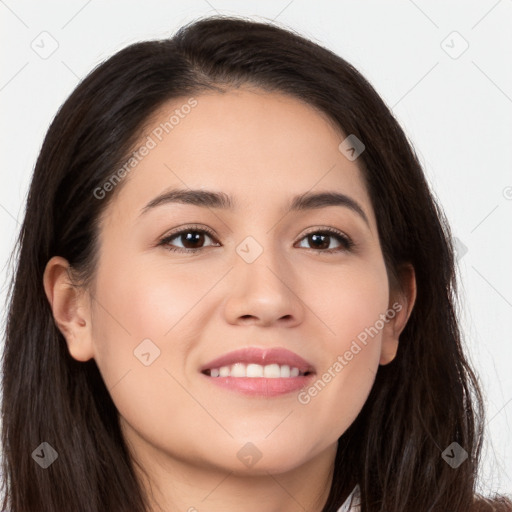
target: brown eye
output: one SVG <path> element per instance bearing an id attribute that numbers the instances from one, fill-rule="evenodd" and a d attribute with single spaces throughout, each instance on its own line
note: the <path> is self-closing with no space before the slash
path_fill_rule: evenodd
<path id="1" fill-rule="evenodd" d="M 319 230 L 308 233 L 302 240 L 306 240 L 311 246 L 310 248 L 318 252 L 324 252 L 329 253 L 350 250 L 354 245 L 350 238 L 340 232 L 329 229 L 325 230 Z M 333 248 L 329 248 L 333 240 L 337 241 L 338 246 Z"/>
<path id="2" fill-rule="evenodd" d="M 172 234 L 162 239 L 159 244 L 171 251 L 182 252 L 194 252 L 202 249 L 206 239 L 213 239 L 213 234 L 204 229 L 186 228 Z M 182 246 L 175 247 L 175 240 L 182 244 Z"/>

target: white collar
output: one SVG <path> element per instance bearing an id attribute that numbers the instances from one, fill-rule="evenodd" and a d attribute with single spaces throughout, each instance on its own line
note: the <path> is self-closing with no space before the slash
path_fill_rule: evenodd
<path id="1" fill-rule="evenodd" d="M 360 490 L 359 485 L 356 485 L 350 494 L 345 501 L 338 510 L 337 512 L 360 512 Z"/>

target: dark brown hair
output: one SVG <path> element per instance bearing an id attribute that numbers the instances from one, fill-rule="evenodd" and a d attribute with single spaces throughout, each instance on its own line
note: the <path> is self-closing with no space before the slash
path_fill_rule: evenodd
<path id="1" fill-rule="evenodd" d="M 99 200 L 92 194 L 118 169 L 140 136 L 143 125 L 166 100 L 213 90 L 221 92 L 246 84 L 287 94 L 318 108 L 346 134 L 353 134 L 367 146 L 359 158 L 378 223 L 379 237 L 388 271 L 394 275 L 402 263 L 411 263 L 416 271 L 418 299 L 402 336 L 395 361 L 379 368 L 372 391 L 356 420 L 339 439 L 332 486 L 323 512 L 335 512 L 357 482 L 360 486 L 363 512 L 410 512 L 512 510 L 511 501 L 496 496 L 493 502 L 474 499 L 484 423 L 483 401 L 477 380 L 463 352 L 456 315 L 454 258 L 448 226 L 427 185 L 415 152 L 389 109 L 364 77 L 341 57 L 287 29 L 240 18 L 214 17 L 190 23 L 170 39 L 137 43 L 127 47 L 93 70 L 78 86 L 58 112 L 47 133 L 33 174 L 25 216 L 14 255 L 18 260 L 10 290 L 3 368 L 2 440 L 5 501 L 2 506 L 13 512 L 123 512 L 144 512 L 147 504 L 118 424 L 118 414 L 94 361 L 79 362 L 70 357 L 65 340 L 56 326 L 41 282 L 46 263 L 55 254 L 67 259 L 76 273 L 91 283 L 98 256 L 98 219 L 115 194 Z M 59 460 L 44 471 L 33 461 L 30 453 L 45 440 L 58 451 Z M 469 458 L 455 469 L 442 459 L 442 451 L 455 441 L 468 452 Z"/>

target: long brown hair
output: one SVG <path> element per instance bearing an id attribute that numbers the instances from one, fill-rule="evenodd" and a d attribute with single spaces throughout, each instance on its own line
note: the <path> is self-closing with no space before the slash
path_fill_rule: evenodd
<path id="1" fill-rule="evenodd" d="M 221 92 L 245 83 L 288 94 L 320 109 L 346 134 L 353 134 L 366 145 L 360 158 L 377 221 L 383 254 L 390 275 L 396 274 L 401 263 L 410 262 L 416 271 L 417 300 L 393 362 L 379 368 L 372 391 L 356 420 L 339 439 L 333 481 L 324 512 L 335 512 L 357 482 L 360 486 L 363 512 L 512 510 L 512 503 L 502 496 L 491 501 L 474 499 L 484 423 L 483 402 L 477 379 L 463 353 L 455 306 L 454 256 L 449 228 L 428 187 L 416 154 L 389 109 L 362 75 L 342 58 L 290 31 L 270 24 L 219 16 L 190 23 L 169 39 L 132 44 L 101 64 L 83 80 L 59 110 L 48 131 L 34 170 L 24 220 L 14 254 L 17 262 L 10 290 L 3 368 L 2 436 L 5 507 L 12 512 L 123 512 L 144 512 L 148 507 L 119 427 L 118 414 L 93 359 L 83 364 L 70 357 L 65 340 L 55 324 L 41 281 L 47 261 L 56 254 L 66 258 L 78 275 L 91 282 L 98 260 L 98 219 L 115 194 L 98 201 L 93 192 L 118 169 L 137 140 L 146 120 L 167 100 L 212 90 Z M 43 471 L 30 455 L 45 441 L 58 452 L 58 461 Z M 469 457 L 455 469 L 441 455 L 454 442 L 466 451 Z"/>

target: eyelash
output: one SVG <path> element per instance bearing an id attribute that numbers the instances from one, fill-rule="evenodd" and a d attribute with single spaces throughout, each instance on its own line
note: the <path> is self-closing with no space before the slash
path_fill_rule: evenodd
<path id="1" fill-rule="evenodd" d="M 307 249 L 316 253 L 333 254 L 346 251 L 350 251 L 355 245 L 353 241 L 346 235 L 340 231 L 330 228 L 323 228 L 309 231 L 298 241 L 301 241 L 308 236 L 314 234 L 333 236 L 340 242 L 341 246 L 335 249 Z M 167 250 L 172 252 L 187 253 L 196 253 L 204 248 L 196 248 L 192 249 L 171 247 L 169 244 L 171 240 L 184 234 L 192 232 L 195 233 L 207 234 L 212 240 L 216 241 L 216 237 L 211 230 L 202 227 L 194 226 L 188 226 L 165 237 L 160 240 L 158 245 L 163 247 Z"/>

